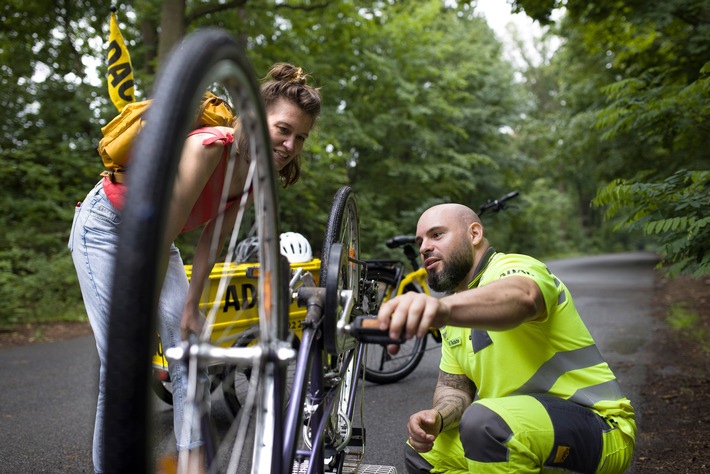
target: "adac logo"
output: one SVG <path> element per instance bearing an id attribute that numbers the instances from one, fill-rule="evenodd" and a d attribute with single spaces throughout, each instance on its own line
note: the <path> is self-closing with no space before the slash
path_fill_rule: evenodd
<path id="1" fill-rule="evenodd" d="M 500 274 L 499 277 L 500 278 L 506 277 L 511 275 L 520 274 L 524 274 L 532 276 L 532 273 L 524 269 L 510 269 Z"/>
<path id="2" fill-rule="evenodd" d="M 564 463 L 564 462 L 568 457 L 571 451 L 571 447 L 567 446 L 563 446 L 559 445 L 557 449 L 553 462 L 555 464 L 559 464 Z"/>
<path id="3" fill-rule="evenodd" d="M 461 343 L 462 342 L 460 337 L 455 338 L 450 340 L 447 340 L 447 343 L 449 347 L 454 347 L 460 345 Z"/>

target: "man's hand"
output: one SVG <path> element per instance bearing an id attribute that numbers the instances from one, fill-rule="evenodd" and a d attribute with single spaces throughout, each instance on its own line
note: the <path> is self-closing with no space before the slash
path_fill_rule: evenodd
<path id="1" fill-rule="evenodd" d="M 410 416 L 407 427 L 409 434 L 409 442 L 417 452 L 427 452 L 431 450 L 435 440 L 441 430 L 443 421 L 440 414 L 435 409 L 430 409 L 418 412 Z"/>
<path id="2" fill-rule="evenodd" d="M 390 338 L 399 339 L 403 334 L 407 340 L 416 337 L 425 338 L 429 327 L 439 328 L 446 324 L 449 317 L 449 307 L 439 299 L 422 293 L 408 292 L 382 304 L 378 313 L 379 326 L 381 330 L 389 329 Z M 389 353 L 396 353 L 397 346 L 388 346 Z"/>

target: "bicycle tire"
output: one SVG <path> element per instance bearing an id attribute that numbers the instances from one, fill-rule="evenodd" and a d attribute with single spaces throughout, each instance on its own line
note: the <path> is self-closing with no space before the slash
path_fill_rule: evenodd
<path id="1" fill-rule="evenodd" d="M 168 381 L 163 381 L 153 378 L 151 381 L 151 388 L 153 392 L 160 400 L 169 405 L 173 404 L 172 384 Z M 220 385 L 220 380 L 218 376 L 214 374 L 210 374 L 210 392 L 214 392 Z"/>
<path id="2" fill-rule="evenodd" d="M 212 84 L 219 83 L 231 97 L 249 141 L 253 179 L 244 186 L 251 186 L 255 224 L 260 242 L 258 322 L 262 354 L 273 354 L 287 332 L 286 280 L 279 249 L 279 232 L 277 190 L 270 141 L 259 84 L 249 61 L 235 39 L 224 30 L 210 27 L 189 35 L 171 54 L 157 78 L 153 103 L 146 114 L 145 127 L 137 139 L 128 176 L 129 186 L 120 228 L 111 305 L 106 378 L 106 416 L 104 422 L 104 464 L 107 472 L 153 472 L 154 464 L 150 432 L 151 417 L 150 362 L 153 349 L 151 334 L 155 334 L 157 305 L 165 269 L 163 252 L 168 208 L 184 141 L 175 137 L 186 137 L 203 92 Z M 279 411 L 267 408 L 282 405 L 283 381 L 282 364 L 267 356 L 259 359 L 257 364 L 262 374 L 253 385 L 255 392 L 255 423 L 260 437 L 253 444 L 251 459 L 254 470 L 261 472 L 282 472 L 281 459 L 271 453 L 281 451 L 281 441 L 275 434 L 281 420 Z M 185 416 L 184 424 L 190 429 L 189 421 L 196 420 L 205 440 L 207 452 L 216 452 L 208 413 L 203 405 L 194 407 L 194 417 Z M 189 376 L 188 393 L 197 393 L 193 378 Z"/>
<path id="3" fill-rule="evenodd" d="M 360 246 L 359 235 L 359 216 L 355 192 L 349 186 L 343 186 L 336 193 L 332 202 L 324 239 L 320 275 L 320 286 L 326 288 L 323 322 L 323 345 L 326 352 L 323 356 L 323 369 L 326 374 L 335 375 L 340 381 L 329 410 L 325 434 L 326 451 L 333 452 L 328 469 L 338 473 L 342 472 L 346 454 L 344 448 L 352 434 L 352 421 L 354 416 L 355 396 L 361 365 L 359 358 L 361 347 L 357 340 L 339 331 L 337 317 L 342 308 L 332 297 L 339 294 L 341 290 L 351 290 L 354 306 L 351 315 L 361 313 L 360 288 L 361 265 L 359 261 Z M 332 272 L 338 272 L 338 278 L 333 278 Z M 341 321 L 343 325 L 350 321 Z M 334 257 L 338 261 L 331 261 Z"/>
<path id="4" fill-rule="evenodd" d="M 397 382 L 403 379 L 414 371 L 421 361 L 426 350 L 427 342 L 427 336 L 423 338 L 413 338 L 401 345 L 397 354 L 393 355 L 388 353 L 386 345 L 368 344 L 366 350 L 364 358 L 365 372 L 364 376 L 367 381 L 380 384 L 388 384 Z M 368 279 L 378 287 L 375 293 L 376 302 L 373 307 L 378 308 L 384 298 L 390 297 L 396 294 L 396 287 L 399 283 L 396 269 L 378 268 L 375 272 L 368 271 Z"/>
<path id="5" fill-rule="evenodd" d="M 343 244 L 347 264 L 338 266 L 341 276 L 337 281 L 345 289 L 353 291 L 353 301 L 360 302 L 360 282 L 361 266 L 359 262 L 360 249 L 359 232 L 359 217 L 356 196 L 352 189 L 347 186 L 343 186 L 334 195 L 324 238 L 320 271 L 320 286 L 324 286 L 328 280 L 329 264 L 329 258 L 332 246 L 337 243 Z M 337 334 L 337 320 L 326 316 L 324 320 L 324 342 L 326 350 L 331 354 L 338 354 L 355 347 L 356 343 L 354 338 Z M 326 300 L 326 308 L 336 304 Z"/>

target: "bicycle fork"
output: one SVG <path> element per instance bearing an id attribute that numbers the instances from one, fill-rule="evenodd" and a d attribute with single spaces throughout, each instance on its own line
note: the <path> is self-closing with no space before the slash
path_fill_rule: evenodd
<path id="1" fill-rule="evenodd" d="M 298 294 L 299 305 L 306 306 L 307 310 L 291 395 L 285 421 L 284 459 L 307 459 L 308 473 L 321 474 L 325 472 L 326 457 L 331 458 L 330 464 L 338 473 L 348 455 L 353 458 L 358 465 L 363 456 L 364 444 L 362 432 L 352 428 L 352 424 L 359 373 L 362 361 L 363 345 L 358 345 L 357 350 L 335 355 L 326 355 L 321 328 L 324 302 L 324 288 L 300 287 Z M 297 441 L 301 430 L 308 450 L 298 450 Z M 343 358 L 334 364 L 328 363 L 329 371 L 325 372 L 326 361 L 324 357 Z M 333 420 L 329 419 L 331 412 L 336 413 Z M 300 420 L 307 420 L 306 424 L 301 427 Z M 350 446 L 353 437 L 356 445 Z M 330 447 L 326 454 L 326 444 Z"/>
<path id="2" fill-rule="evenodd" d="M 283 450 L 283 458 L 287 460 L 295 459 L 297 451 L 297 442 L 300 432 L 300 422 L 303 418 L 307 390 L 322 393 L 322 374 L 320 370 L 313 370 L 314 367 L 320 368 L 322 364 L 323 343 L 318 331 L 323 312 L 324 288 L 302 287 L 298 293 L 299 305 L 306 306 L 307 311 L 303 327 L 302 338 L 297 358 L 292 392 L 289 400 L 285 422 L 285 436 Z M 313 455 L 310 459 L 323 459 L 323 447 L 321 442 L 312 447 Z M 309 462 L 310 466 L 318 468 L 317 463 Z M 310 416 L 318 418 L 318 413 L 314 413 Z"/>

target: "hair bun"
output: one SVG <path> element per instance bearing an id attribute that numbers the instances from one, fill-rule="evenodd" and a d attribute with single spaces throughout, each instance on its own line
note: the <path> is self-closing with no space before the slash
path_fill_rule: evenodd
<path id="1" fill-rule="evenodd" d="M 278 63 L 273 65 L 267 76 L 276 81 L 293 82 L 304 85 L 307 84 L 308 75 L 303 70 L 301 67 L 297 67 L 288 63 Z"/>
<path id="2" fill-rule="evenodd" d="M 289 81 L 292 82 L 296 82 L 302 84 L 306 84 L 307 80 L 307 75 L 303 72 L 302 68 L 298 67 Z"/>

